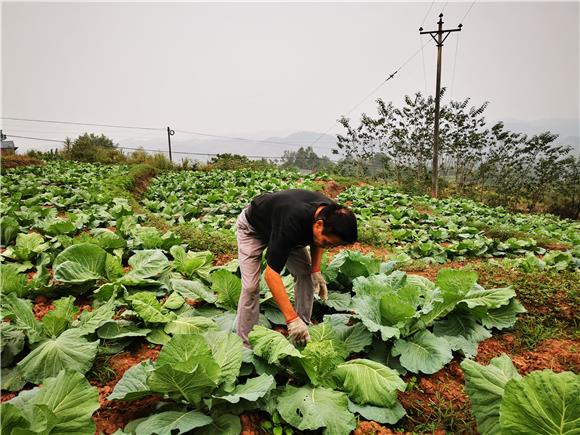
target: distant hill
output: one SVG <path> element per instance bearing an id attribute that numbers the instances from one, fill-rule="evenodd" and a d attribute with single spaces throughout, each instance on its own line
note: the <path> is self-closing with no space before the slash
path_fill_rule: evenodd
<path id="1" fill-rule="evenodd" d="M 172 151 L 176 153 L 176 156 L 187 157 L 200 160 L 207 160 L 209 156 L 181 155 L 177 152 L 187 152 L 216 154 L 221 153 L 235 153 L 253 156 L 278 157 L 282 156 L 285 150 L 296 150 L 301 147 L 307 147 L 316 141 L 313 146 L 314 150 L 320 155 L 332 156 L 331 150 L 335 143 L 335 137 L 314 132 L 298 132 L 282 137 L 269 137 L 258 140 L 216 139 L 204 139 L 193 136 L 176 134 L 172 139 Z M 130 142 L 130 147 L 142 147 L 146 149 L 167 150 L 167 143 L 159 140 L 135 140 Z"/>
<path id="2" fill-rule="evenodd" d="M 187 157 L 198 160 L 208 160 L 210 156 L 177 154 L 180 152 L 205 153 L 213 154 L 220 153 L 234 153 L 254 156 L 277 157 L 282 156 L 285 150 L 296 150 L 300 147 L 306 147 L 314 143 L 313 148 L 320 155 L 333 157 L 332 150 L 336 143 L 336 136 L 309 131 L 301 131 L 282 136 L 272 136 L 250 140 L 228 139 L 208 139 L 203 137 L 178 133 L 172 137 L 172 147 L 176 158 Z M 515 119 L 504 119 L 503 122 L 508 130 L 532 135 L 548 131 L 559 135 L 556 143 L 572 146 L 576 155 L 580 156 L 580 119 L 559 119 L 555 118 L 526 121 Z M 118 140 L 112 135 L 114 141 L 125 147 L 142 147 L 147 149 L 167 151 L 167 143 L 165 135 L 160 135 L 159 139 L 128 139 Z M 23 153 L 30 149 L 46 150 L 62 146 L 54 143 L 14 140 L 19 148 L 19 152 Z M 496 121 L 490 121 L 489 126 L 493 125 Z"/>

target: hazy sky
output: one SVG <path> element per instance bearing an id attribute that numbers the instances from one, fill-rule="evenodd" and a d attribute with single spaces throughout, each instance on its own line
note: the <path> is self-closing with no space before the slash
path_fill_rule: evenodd
<path id="1" fill-rule="evenodd" d="M 335 133 L 341 131 L 335 120 L 355 106 L 390 74 L 419 50 L 418 54 L 392 79 L 349 115 L 357 119 L 361 112 L 375 113 L 375 98 L 401 103 L 404 95 L 418 91 L 434 93 L 436 48 L 431 42 L 420 52 L 420 44 L 430 40 L 429 35 L 419 36 L 419 26 L 434 31 L 438 14 L 444 9 L 445 28 L 456 27 L 473 2 L 438 2 L 396 3 L 32 3 L 2 2 L 2 116 L 53 120 L 172 128 L 220 135 L 262 138 L 304 131 Z M 485 2 L 477 1 L 463 22 L 463 31 L 449 35 L 443 50 L 443 84 L 454 99 L 470 96 L 475 104 L 490 100 L 487 116 L 490 120 L 511 118 L 526 121 L 557 118 L 579 119 L 579 2 Z M 131 143 L 130 138 L 165 137 L 159 132 L 120 130 L 30 123 L 1 120 L 3 129 L 13 134 L 60 139 L 85 130 L 113 134 L 121 143 Z"/>

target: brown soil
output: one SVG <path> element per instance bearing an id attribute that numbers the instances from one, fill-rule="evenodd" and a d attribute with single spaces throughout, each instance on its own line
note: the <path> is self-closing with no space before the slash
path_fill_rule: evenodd
<path id="1" fill-rule="evenodd" d="M 156 405 L 162 398 L 155 395 L 132 401 L 107 401 L 101 402 L 101 408 L 93 414 L 93 419 L 96 424 L 96 428 L 95 435 L 100 434 L 113 434 L 117 429 L 122 428 L 129 422 L 135 419 L 147 416 L 152 414 Z M 99 389 L 99 398 L 101 401 L 101 389 Z M 105 396 L 110 393 L 103 394 Z"/>
<path id="2" fill-rule="evenodd" d="M 125 307 L 119 307 L 115 313 L 112 318 L 113 320 L 117 320 L 121 319 L 121 316 L 124 311 L 126 311 L 127 308 Z"/>
<path id="3" fill-rule="evenodd" d="M 555 295 L 552 301 L 557 309 L 555 312 L 555 316 L 560 319 L 569 321 L 573 321 L 579 317 L 578 307 L 571 304 L 567 302 L 569 295 L 564 291 L 559 290 Z"/>
<path id="4" fill-rule="evenodd" d="M 161 349 L 161 345 L 155 345 L 152 347 L 147 343 L 141 343 L 136 350 L 123 352 L 113 356 L 108 361 L 109 365 L 116 373 L 116 378 L 107 385 L 114 384 L 122 377 L 126 370 L 143 361 L 149 359 L 153 361 L 156 361 L 159 355 Z"/>
<path id="5" fill-rule="evenodd" d="M 237 258 L 237 255 L 229 254 L 226 253 L 218 255 L 214 261 L 214 266 L 222 266 Z"/>
<path id="6" fill-rule="evenodd" d="M 332 180 L 327 181 L 322 181 L 316 182 L 322 186 L 322 193 L 326 196 L 332 199 L 336 199 L 339 194 L 345 190 L 345 186 L 339 184 Z"/>
<path id="7" fill-rule="evenodd" d="M 33 308 L 34 315 L 37 320 L 41 320 L 47 313 L 56 307 L 52 304 L 52 300 L 43 295 L 40 295 L 35 297 Z M 79 308 L 79 312 L 74 316 L 75 319 L 78 318 L 83 311 L 91 311 L 93 310 L 91 298 L 87 296 L 77 296 L 75 300 L 74 305 Z"/>
<path id="8" fill-rule="evenodd" d="M 328 250 L 327 254 L 330 259 L 345 249 L 358 251 L 364 254 L 372 254 L 376 257 L 381 260 L 385 260 L 391 253 L 388 248 L 383 248 L 366 245 L 357 242 L 353 244 L 346 246 L 336 247 Z"/>
<path id="9" fill-rule="evenodd" d="M 420 213 L 428 215 L 432 215 L 435 213 L 434 209 L 426 205 L 420 204 L 414 204 L 413 207 Z"/>
<path id="10" fill-rule="evenodd" d="M 131 420 L 151 414 L 156 403 L 162 399 L 157 395 L 153 395 L 140 399 L 132 401 L 110 401 L 105 398 L 113 391 L 116 384 L 127 370 L 137 364 L 147 359 L 154 361 L 157 360 L 161 348 L 160 344 L 150 348 L 147 343 L 141 343 L 136 349 L 115 355 L 108 359 L 107 363 L 111 369 L 115 371 L 115 377 L 104 385 L 95 380 L 91 380 L 90 383 L 99 389 L 99 400 L 101 407 L 92 415 L 97 427 L 96 434 L 103 433 L 108 435 L 114 433 L 117 429 L 122 428 Z"/>
<path id="11" fill-rule="evenodd" d="M 356 429 L 354 430 L 353 435 L 399 435 L 408 434 L 405 432 L 395 432 L 390 429 L 384 427 L 378 423 L 373 421 L 368 421 L 360 420 L 357 425 Z"/>
<path id="12" fill-rule="evenodd" d="M 263 435 L 269 433 L 264 429 L 262 429 L 261 424 L 265 419 L 260 413 L 244 413 L 240 415 L 240 421 L 242 426 L 242 430 L 240 435 Z"/>
<path id="13" fill-rule="evenodd" d="M 580 372 L 580 339 L 565 340 L 557 339 L 550 339 L 542 341 L 535 349 L 531 351 L 517 352 L 517 348 L 516 337 L 512 334 L 504 334 L 498 336 L 489 338 L 479 344 L 476 361 L 482 364 L 488 364 L 491 359 L 504 353 L 510 356 L 519 372 L 523 375 L 535 370 L 549 369 L 555 372 L 569 371 Z"/>
<path id="14" fill-rule="evenodd" d="M 74 305 L 79 308 L 79 311 L 75 317 L 76 319 L 80 316 L 83 311 L 93 311 L 92 300 L 92 296 L 86 295 L 80 295 L 75 298 L 75 300 Z"/>
<path id="15" fill-rule="evenodd" d="M 406 429 L 413 431 L 416 424 L 425 423 L 436 421 L 438 412 L 442 409 L 447 410 L 457 416 L 463 421 L 471 421 L 469 398 L 464 391 L 464 376 L 458 360 L 456 359 L 443 369 L 432 375 L 418 375 L 416 387 L 408 391 L 398 393 L 399 400 L 408 413 L 407 417 L 399 423 Z M 407 383 L 412 379 L 413 375 L 407 375 L 405 379 Z M 446 433 L 442 429 L 434 433 Z"/>
<path id="16" fill-rule="evenodd" d="M 434 281 L 439 271 L 444 268 L 459 269 L 472 265 L 474 265 L 481 262 L 481 259 L 466 259 L 468 260 L 454 261 L 442 264 L 430 265 L 422 270 L 407 270 L 403 269 L 409 274 L 419 275 L 429 279 L 429 280 Z"/>
<path id="17" fill-rule="evenodd" d="M 10 400 L 18 395 L 19 392 L 11 392 L 2 390 L 1 394 L 0 395 L 0 403 Z"/>
<path id="18" fill-rule="evenodd" d="M 34 302 L 33 309 L 34 314 L 36 319 L 40 320 L 51 310 L 55 309 L 54 305 L 50 304 L 49 300 L 44 296 L 41 295 L 36 297 Z"/>
<path id="19" fill-rule="evenodd" d="M 2 164 L 1 166 L 2 170 L 2 174 L 7 169 L 18 167 L 29 166 L 41 166 L 45 163 L 41 160 L 33 157 L 29 157 L 25 155 L 13 154 L 5 154 L 1 156 Z"/>
<path id="20" fill-rule="evenodd" d="M 205 302 L 201 299 L 194 300 L 189 298 L 185 298 L 185 303 L 195 308 L 203 305 Z"/>
<path id="21" fill-rule="evenodd" d="M 538 243 L 538 246 L 542 247 L 548 250 L 552 250 L 565 251 L 571 249 L 572 245 L 568 243 L 554 242 L 548 242 L 546 243 Z"/>

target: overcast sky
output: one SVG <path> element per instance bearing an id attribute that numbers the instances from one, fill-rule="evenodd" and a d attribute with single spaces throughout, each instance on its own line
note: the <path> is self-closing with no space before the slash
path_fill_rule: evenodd
<path id="1" fill-rule="evenodd" d="M 337 133 L 341 131 L 335 120 L 350 110 L 415 53 L 409 64 L 348 116 L 358 118 L 362 112 L 375 113 L 377 97 L 400 104 L 404 95 L 418 91 L 434 93 L 436 48 L 431 42 L 421 51 L 421 44 L 430 40 L 429 35 L 419 36 L 419 26 L 434 31 L 438 14 L 444 9 L 444 28 L 456 28 L 473 2 L 441 2 L 405 3 L 99 3 L 2 3 L 2 116 L 37 119 L 171 128 L 218 135 L 263 138 L 304 131 Z M 516 119 L 524 122 L 551 119 L 575 120 L 577 129 L 579 114 L 579 2 L 486 2 L 476 1 L 463 23 L 463 31 L 451 34 L 443 47 L 443 84 L 453 99 L 471 97 L 474 103 L 490 101 L 487 116 L 489 120 Z M 21 122 L 2 120 L 2 128 L 10 134 L 60 139 L 86 130 L 109 134 L 124 145 L 137 139 L 164 138 L 163 132 L 121 130 Z"/>

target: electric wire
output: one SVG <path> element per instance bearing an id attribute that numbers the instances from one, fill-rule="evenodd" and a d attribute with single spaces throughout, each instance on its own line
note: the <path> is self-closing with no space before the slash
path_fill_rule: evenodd
<path id="1" fill-rule="evenodd" d="M 0 117 L 0 119 L 19 121 L 34 122 L 44 123 L 63 124 L 71 125 L 92 126 L 115 128 L 146 130 L 163 131 L 166 129 L 160 128 L 148 127 L 132 126 L 114 125 L 108 124 L 86 123 L 77 122 L 69 121 L 45 120 L 25 118 L 5 117 Z"/>
<path id="2" fill-rule="evenodd" d="M 75 125 L 92 126 L 112 128 L 132 129 L 164 132 L 167 130 L 163 128 L 144 127 L 117 125 L 90 123 L 84 123 L 68 121 L 45 120 L 24 118 L 4 117 L 0 117 L 0 119 L 19 121 L 32 122 L 49 123 Z M 232 140 L 239 140 L 251 142 L 269 143 L 272 144 L 297 147 L 304 147 L 306 144 L 299 144 L 268 140 L 266 139 L 253 139 L 241 137 L 237 137 L 204 133 L 195 131 L 191 131 L 176 129 L 172 129 L 173 131 L 185 134 Z M 332 148 L 319 145 L 319 148 L 331 149 Z"/>
<path id="3" fill-rule="evenodd" d="M 463 23 L 465 19 L 470 12 L 473 7 L 475 4 L 477 0 L 474 0 L 470 6 L 466 13 L 460 21 L 460 23 Z"/>
<path id="4" fill-rule="evenodd" d="M 424 51 L 422 47 L 421 48 L 422 58 L 423 74 L 425 91 L 425 95 L 427 95 L 427 80 L 425 64 L 425 60 Z M 434 4 L 435 0 L 432 0 L 432 1 L 425 15 L 424 16 L 420 26 L 420 28 L 422 28 L 425 21 Z M 419 32 L 418 36 L 419 40 L 419 44 L 421 47 L 421 35 Z"/>
<path id="5" fill-rule="evenodd" d="M 432 0 L 432 1 L 421 23 L 420 27 L 422 27 L 428 15 L 432 8 L 435 1 L 436 0 Z"/>
<path id="6" fill-rule="evenodd" d="M 387 82 L 390 80 L 414 58 L 425 46 L 432 41 L 428 40 L 412 55 L 398 68 L 377 86 L 368 94 L 357 104 L 353 107 L 343 116 L 345 117 L 349 115 L 361 105 L 365 102 L 379 89 Z M 309 145 L 312 147 L 316 143 L 334 127 L 334 122 L 330 127 Z"/>
<path id="7" fill-rule="evenodd" d="M 170 152 L 167 150 L 155 149 L 151 149 L 139 147 L 134 147 L 116 146 L 115 149 L 129 150 L 136 151 L 142 151 L 167 154 Z M 172 150 L 172 154 L 176 154 L 200 156 L 218 156 L 227 153 L 208 153 L 198 152 L 182 151 Z M 28 136 L 12 135 L 8 134 L 7 137 L 51 142 L 56 143 L 65 143 L 65 141 L 53 139 L 41 138 Z M 276 156 L 254 155 L 243 155 L 249 158 L 254 158 L 273 159 L 273 160 L 286 158 L 286 156 Z M 327 157 L 331 162 L 336 162 L 339 160 L 333 160 Z M 301 158 L 293 157 L 293 159 L 301 160 Z"/>

